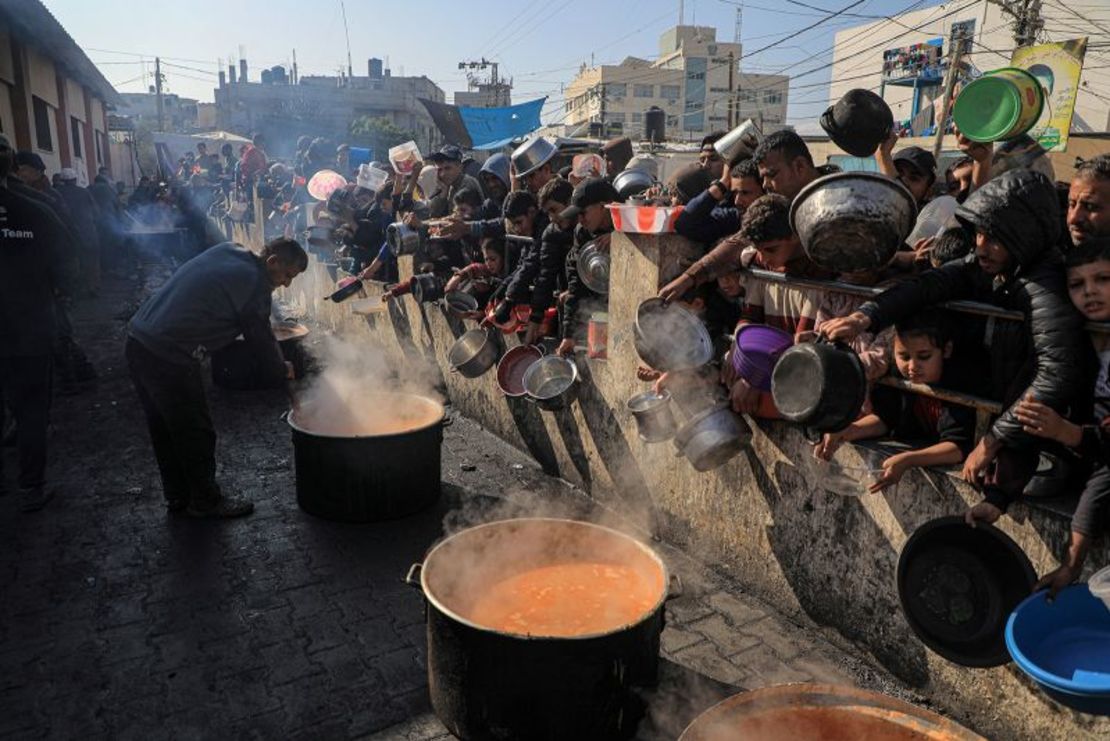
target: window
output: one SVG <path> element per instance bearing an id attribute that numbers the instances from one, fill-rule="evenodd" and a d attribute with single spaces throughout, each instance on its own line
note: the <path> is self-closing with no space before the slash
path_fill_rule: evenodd
<path id="1" fill-rule="evenodd" d="M 606 119 L 608 123 L 619 123 L 623 124 L 625 120 L 625 113 L 606 113 Z"/>
<path id="2" fill-rule="evenodd" d="M 742 90 L 739 94 L 739 98 L 741 102 L 752 103 L 757 102 L 758 96 L 757 91 L 747 90 Z"/>
<path id="3" fill-rule="evenodd" d="M 95 131 L 94 133 L 96 150 L 96 163 L 98 166 L 102 166 L 104 162 L 103 154 L 104 146 L 103 139 L 105 136 L 101 131 Z"/>
<path id="4" fill-rule="evenodd" d="M 627 83 L 609 83 L 604 86 L 605 94 L 612 98 L 622 98 L 626 96 L 627 92 Z"/>
<path id="5" fill-rule="evenodd" d="M 631 119 L 633 123 L 641 123 L 643 118 L 643 113 L 635 112 L 631 114 Z"/>
<path id="6" fill-rule="evenodd" d="M 53 152 L 53 147 L 50 124 L 50 113 L 48 104 L 38 97 L 32 96 L 33 102 L 33 108 L 37 147 L 42 150 Z"/>
<path id="7" fill-rule="evenodd" d="M 73 158 L 82 158 L 82 126 L 80 121 L 74 117 L 71 117 L 71 126 L 73 154 Z"/>
<path id="8" fill-rule="evenodd" d="M 660 90 L 659 97 L 671 100 L 677 100 L 680 96 L 680 85 L 660 85 Z"/>
<path id="9" fill-rule="evenodd" d="M 778 91 L 773 91 L 771 92 L 766 92 L 764 95 L 764 102 L 770 104 L 782 104 L 782 93 Z"/>
<path id="10" fill-rule="evenodd" d="M 637 98 L 650 98 L 654 97 L 654 85 L 648 84 L 634 84 L 633 96 Z"/>

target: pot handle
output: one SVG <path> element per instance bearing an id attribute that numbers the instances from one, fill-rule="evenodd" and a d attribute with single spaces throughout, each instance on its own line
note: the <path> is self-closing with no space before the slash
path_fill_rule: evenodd
<path id="1" fill-rule="evenodd" d="M 422 591 L 421 582 L 422 568 L 423 564 L 418 562 L 412 564 L 403 580 L 405 584 L 415 589 Z"/>
<path id="2" fill-rule="evenodd" d="M 670 578 L 667 595 L 664 600 L 666 602 L 680 597 L 684 595 L 684 587 L 680 578 L 677 574 L 670 574 Z"/>
<path id="3" fill-rule="evenodd" d="M 441 427 L 445 428 L 449 427 L 455 423 L 455 418 L 450 416 L 445 415 L 441 423 Z M 414 567 L 416 566 L 414 563 Z"/>
<path id="4" fill-rule="evenodd" d="M 819 443 L 823 438 L 823 433 L 812 427 L 808 426 L 804 426 L 802 429 L 803 437 L 809 442 L 813 444 Z"/>

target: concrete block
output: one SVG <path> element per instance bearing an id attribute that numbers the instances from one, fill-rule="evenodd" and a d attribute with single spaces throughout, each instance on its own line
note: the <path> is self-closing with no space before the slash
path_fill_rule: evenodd
<path id="1" fill-rule="evenodd" d="M 703 636 L 716 646 L 719 652 L 727 657 L 752 647 L 760 642 L 760 638 L 742 632 L 728 623 L 722 615 L 715 614 L 701 620 L 691 623 L 687 626 L 688 630 L 695 632 Z"/>

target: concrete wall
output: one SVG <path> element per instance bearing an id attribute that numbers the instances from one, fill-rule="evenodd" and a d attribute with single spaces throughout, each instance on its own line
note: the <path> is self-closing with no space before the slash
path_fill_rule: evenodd
<path id="1" fill-rule="evenodd" d="M 616 235 L 613 239 L 608 360 L 576 358 L 583 377 L 578 401 L 569 410 L 548 414 L 523 401 L 507 399 L 498 391 L 493 371 L 471 381 L 449 371 L 444 360 L 453 339 L 467 328 L 432 305 L 420 307 L 409 298 L 392 303 L 389 312 L 371 317 L 354 316 L 347 307 L 320 300 L 335 285 L 320 259 L 313 256 L 308 273 L 285 292 L 285 299 L 301 306 L 323 328 L 389 356 L 400 373 L 428 363 L 438 368 L 453 405 L 516 447 L 529 451 L 552 473 L 565 477 L 696 558 L 726 572 L 788 614 L 803 614 L 839 632 L 845 640 L 924 694 L 940 709 L 993 739 L 1072 739 L 1108 737 L 1110 723 L 1070 713 L 1034 690 L 1014 666 L 978 671 L 953 665 L 928 651 L 915 637 L 902 616 L 895 588 L 895 571 L 900 549 L 914 529 L 933 518 L 962 512 L 979 495 L 944 473 L 912 471 L 893 492 L 851 499 L 824 491 L 806 466 L 811 450 L 797 429 L 782 423 L 753 424 L 753 447 L 714 472 L 697 474 L 668 444 L 642 444 L 624 402 L 645 387 L 633 375 L 638 362 L 629 330 L 639 301 L 650 296 L 692 247 L 681 238 Z M 1040 574 L 1053 567 L 1069 531 L 1066 517 L 1018 505 L 1000 526 L 1024 548 Z M 238 229 L 236 237 L 258 247 L 257 230 Z M 1104 546 L 1091 555 L 1092 565 L 1107 564 L 1108 552 Z M 402 273 L 411 271 L 411 259 L 402 258 Z"/>

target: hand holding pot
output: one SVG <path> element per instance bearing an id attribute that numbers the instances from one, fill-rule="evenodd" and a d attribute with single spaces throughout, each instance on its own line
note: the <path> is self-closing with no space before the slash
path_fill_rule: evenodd
<path id="1" fill-rule="evenodd" d="M 871 321 L 867 315 L 861 312 L 853 312 L 850 316 L 832 319 L 822 325 L 822 333 L 829 339 L 835 341 L 851 342 L 870 327 Z"/>
<path id="2" fill-rule="evenodd" d="M 439 222 L 438 237 L 446 239 L 455 240 L 462 239 L 468 231 L 466 223 L 462 219 L 452 216 L 443 221 Z"/>
<path id="3" fill-rule="evenodd" d="M 1054 599 L 1060 590 L 1065 588 L 1073 583 L 1078 579 L 1081 569 L 1072 566 L 1068 564 L 1064 564 L 1042 577 L 1034 587 L 1034 591 L 1039 591 L 1046 588 L 1048 591 L 1047 597 L 1050 601 Z"/>
<path id="4" fill-rule="evenodd" d="M 997 454 L 998 445 L 991 442 L 988 435 L 983 437 L 966 459 L 962 471 L 962 478 L 974 486 L 979 486 L 986 474 L 987 469 L 994 460 Z"/>
<path id="5" fill-rule="evenodd" d="M 562 340 L 555 350 L 555 354 L 561 357 L 568 357 L 574 355 L 575 345 L 573 338 L 567 338 Z"/>
<path id="6" fill-rule="evenodd" d="M 760 395 L 760 391 L 752 387 L 746 380 L 739 378 L 733 384 L 730 390 L 730 400 L 733 411 L 740 413 L 752 414 L 756 412 L 759 406 Z"/>
<path id="7" fill-rule="evenodd" d="M 661 289 L 658 295 L 663 301 L 668 303 L 682 296 L 692 288 L 694 287 L 695 282 L 693 277 L 687 274 L 683 274 L 673 280 Z"/>

